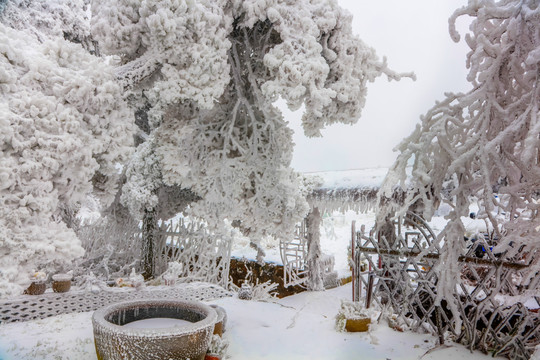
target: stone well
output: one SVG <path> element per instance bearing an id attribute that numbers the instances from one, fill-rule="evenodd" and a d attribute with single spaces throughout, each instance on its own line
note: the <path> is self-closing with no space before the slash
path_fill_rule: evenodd
<path id="1" fill-rule="evenodd" d="M 110 305 L 96 311 L 92 317 L 96 350 L 98 360 L 160 360 L 164 359 L 183 360 L 187 359 L 196 360 L 203 360 L 209 345 L 217 318 L 217 313 L 213 308 L 200 302 L 181 300 L 135 300 Z M 185 320 L 192 323 L 178 327 L 137 329 L 122 326 L 131 322 L 153 318 L 169 318 Z"/>

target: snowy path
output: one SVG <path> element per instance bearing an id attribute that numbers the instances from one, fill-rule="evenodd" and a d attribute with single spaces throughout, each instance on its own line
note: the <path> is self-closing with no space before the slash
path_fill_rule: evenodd
<path id="1" fill-rule="evenodd" d="M 234 298 L 224 298 L 212 302 L 225 308 L 228 315 L 227 330 L 224 336 L 230 343 L 228 354 L 231 360 L 258 359 L 324 360 L 363 359 L 426 359 L 487 359 L 488 357 L 478 352 L 472 353 L 458 344 L 453 344 L 448 348 L 434 350 L 426 356 L 422 356 L 436 345 L 436 339 L 431 336 L 406 332 L 402 333 L 391 330 L 384 322 L 374 325 L 370 333 L 339 333 L 334 330 L 334 318 L 338 311 L 341 298 L 348 299 L 351 289 L 349 285 L 324 292 L 304 293 L 282 299 L 274 303 L 245 301 Z M 0 359 L 5 360 L 96 360 L 91 323 L 91 311 L 86 313 L 68 314 L 46 319 L 0 325 Z"/>
<path id="2" fill-rule="evenodd" d="M 478 352 L 472 353 L 458 344 L 450 344 L 449 348 L 433 350 L 430 354 L 422 357 L 427 351 L 436 347 L 437 341 L 433 336 L 407 332 L 401 333 L 391 329 L 383 322 L 374 325 L 369 333 L 339 333 L 334 328 L 336 315 L 339 309 L 341 299 L 350 299 L 351 287 L 349 285 L 323 292 L 307 292 L 281 299 L 276 303 L 246 302 L 239 304 L 239 300 L 231 298 L 221 299 L 214 302 L 227 310 L 229 319 L 226 337 L 230 342 L 228 354 L 235 360 L 260 359 L 276 360 L 281 359 L 307 360 L 318 359 L 334 360 L 351 359 L 373 360 L 390 359 L 448 359 L 487 359 L 488 357 Z"/>

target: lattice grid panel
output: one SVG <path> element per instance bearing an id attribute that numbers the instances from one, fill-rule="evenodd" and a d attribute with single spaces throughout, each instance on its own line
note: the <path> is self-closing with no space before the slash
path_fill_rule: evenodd
<path id="1" fill-rule="evenodd" d="M 295 235 L 292 240 L 280 240 L 280 253 L 283 264 L 284 273 L 283 276 L 284 285 L 285 287 L 297 285 L 304 287 L 307 280 L 307 265 L 305 261 L 307 258 L 307 233 L 305 221 L 301 223 L 301 225 L 297 226 Z"/>
<path id="2" fill-rule="evenodd" d="M 183 272 L 178 281 L 185 279 L 212 283 L 228 288 L 232 239 L 228 236 L 215 234 L 209 231 L 205 224 L 193 222 L 187 223 L 182 219 L 177 222 L 164 224 L 158 233 L 159 237 L 157 249 L 156 268 L 157 273 L 162 273 L 166 270 L 168 262 L 176 261 L 183 265 Z"/>
<path id="3" fill-rule="evenodd" d="M 437 276 L 433 270 L 439 261 L 440 249 L 434 242 L 429 252 L 425 251 L 436 237 L 427 224 L 417 215 L 409 213 L 406 217 L 387 226 L 375 237 L 358 232 L 356 240 L 356 256 L 366 257 L 378 281 L 375 286 L 373 299 L 379 306 L 391 308 L 393 313 L 413 330 L 427 330 L 442 339 L 444 333 L 449 332 L 455 334 L 455 339 L 471 348 L 515 359 L 528 359 L 540 342 L 540 317 L 538 313 L 530 310 L 520 302 L 509 305 L 501 305 L 501 298 L 521 299 L 539 279 L 534 280 L 525 286 L 516 282 L 526 268 L 522 261 L 504 258 L 504 254 L 495 254 L 491 252 L 489 238 L 480 239 L 459 258 L 461 269 L 461 282 L 455 290 L 454 296 L 458 304 L 463 325 L 461 331 L 456 331 L 453 316 L 443 299 L 440 306 L 435 305 Z M 529 308 L 540 308 L 540 299 L 536 296 L 529 296 Z M 357 285 L 367 287 L 367 277 L 359 276 L 354 280 Z M 480 255 L 477 249 L 483 249 Z"/>

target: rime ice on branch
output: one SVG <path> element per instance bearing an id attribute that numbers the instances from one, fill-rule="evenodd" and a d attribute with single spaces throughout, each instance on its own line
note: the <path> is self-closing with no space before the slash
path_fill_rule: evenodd
<path id="1" fill-rule="evenodd" d="M 467 55 L 468 77 L 473 89 L 464 94 L 447 94 L 445 99 L 428 111 L 415 131 L 397 147 L 401 153 L 389 173 L 383 185 L 380 200 L 389 195 L 396 184 L 403 184 L 406 178 L 405 170 L 410 161 L 414 161 L 412 176 L 405 205 L 401 207 L 380 202 L 378 218 L 380 226 L 387 215 L 401 214 L 420 200 L 424 217 L 429 220 L 440 202 L 447 202 L 453 209 L 447 217 L 449 221 L 432 246 L 441 246 L 444 242 L 443 267 L 438 269 L 438 298 L 452 299 L 450 295 L 459 279 L 457 258 L 463 250 L 464 227 L 460 217 L 468 215 L 470 201 L 477 200 L 480 207 L 479 217 L 490 223 L 500 241 L 494 252 L 507 252 L 507 258 L 518 254 L 522 245 L 526 245 L 527 252 L 520 255 L 523 262 L 528 263 L 533 253 L 540 247 L 539 236 L 540 223 L 538 197 L 540 186 L 539 152 L 540 148 L 539 96 L 540 28 L 540 9 L 537 1 L 489 1 L 470 1 L 469 5 L 457 10 L 449 20 L 452 39 L 459 42 L 459 36 L 455 30 L 455 22 L 458 17 L 466 15 L 473 17 L 471 32 L 464 37 L 471 50 Z M 525 286 L 540 269 L 538 262 L 530 265 L 529 277 L 522 280 Z M 497 218 L 496 213 L 506 213 L 505 219 Z"/>
<path id="2" fill-rule="evenodd" d="M 92 2 L 93 32 L 106 52 L 121 56 L 118 74 L 136 107 L 148 109 L 148 125 L 147 142 L 139 147 L 138 154 L 128 167 L 128 182 L 125 186 L 123 200 L 135 214 L 156 206 L 156 190 L 163 184 L 189 188 L 202 198 L 191 209 L 216 226 L 225 218 L 241 221 L 242 227 L 255 242 L 264 233 L 287 238 L 308 211 L 302 180 L 290 167 L 293 146 L 291 133 L 279 110 L 272 104 L 281 96 L 291 109 L 297 109 L 304 103 L 306 110 L 302 119 L 306 136 L 319 136 L 322 128 L 335 122 L 352 123 L 357 122 L 365 102 L 367 83 L 384 73 L 389 79 L 399 79 L 402 75 L 394 73 L 351 31 L 351 15 L 339 7 L 336 1 L 185 1 L 157 0 L 143 2 L 101 0 Z"/>
<path id="3" fill-rule="evenodd" d="M 23 1 L 7 3 L 0 16 L 0 96 L 3 100 L 0 104 L 0 296 L 21 293 L 23 286 L 29 283 L 29 273 L 38 269 L 67 263 L 84 252 L 72 229 L 68 228 L 62 218 L 65 210 L 74 207 L 92 191 L 106 204 L 115 196 L 118 175 L 115 163 L 126 161 L 132 147 L 133 114 L 122 100 L 122 88 L 117 84 L 112 68 L 91 54 L 78 43 L 92 44 L 86 37 L 89 33 L 89 24 L 85 20 L 82 2 L 66 2 Z"/>

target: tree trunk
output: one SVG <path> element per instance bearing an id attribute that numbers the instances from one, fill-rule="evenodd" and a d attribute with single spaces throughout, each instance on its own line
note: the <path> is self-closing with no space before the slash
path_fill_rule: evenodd
<path id="1" fill-rule="evenodd" d="M 320 291 L 324 290 L 323 277 L 323 271 L 321 263 L 320 231 L 321 216 L 318 208 L 314 207 L 307 217 L 308 249 L 307 262 L 309 271 L 308 274 L 308 290 L 313 291 Z"/>
<path id="2" fill-rule="evenodd" d="M 155 260 L 154 253 L 155 231 L 157 223 L 156 214 L 155 208 L 150 210 L 145 209 L 144 214 L 142 228 L 142 252 L 141 256 L 142 262 L 142 274 L 145 280 L 152 279 L 155 275 Z"/>

